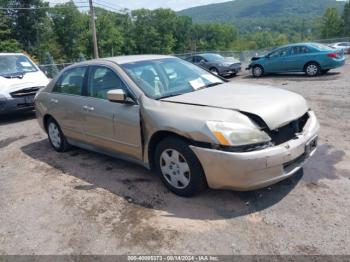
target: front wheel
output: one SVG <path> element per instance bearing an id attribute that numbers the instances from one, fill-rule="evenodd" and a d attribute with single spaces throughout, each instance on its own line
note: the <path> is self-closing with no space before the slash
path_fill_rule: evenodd
<path id="1" fill-rule="evenodd" d="M 313 77 L 319 75 L 320 75 L 321 71 L 321 70 L 320 66 L 316 63 L 310 63 L 305 66 L 305 72 L 307 76 Z"/>
<path id="2" fill-rule="evenodd" d="M 196 156 L 189 147 L 189 146 L 184 140 L 174 137 L 168 137 L 160 142 L 156 148 L 155 159 L 155 166 L 157 174 L 168 189 L 169 189 L 174 193 L 181 196 L 188 197 L 194 196 L 206 188 L 207 185 L 204 173 L 200 163 Z"/>
<path id="3" fill-rule="evenodd" d="M 262 66 L 258 65 L 256 65 L 252 68 L 252 72 L 253 76 L 257 78 L 263 76 L 264 72 L 264 68 L 263 70 Z"/>
<path id="4" fill-rule="evenodd" d="M 212 68 L 211 67 L 210 72 L 215 75 L 219 75 L 219 73 L 218 69 L 214 68 Z"/>

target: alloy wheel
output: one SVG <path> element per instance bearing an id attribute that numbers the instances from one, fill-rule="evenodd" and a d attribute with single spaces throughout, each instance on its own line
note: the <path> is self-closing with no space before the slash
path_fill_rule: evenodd
<path id="1" fill-rule="evenodd" d="M 308 65 L 306 69 L 306 73 L 310 76 L 314 76 L 318 74 L 319 69 L 317 65 L 313 64 L 309 64 L 311 65 Z"/>
<path id="2" fill-rule="evenodd" d="M 162 174 L 166 181 L 173 187 L 177 189 L 184 189 L 189 185 L 191 176 L 190 172 L 190 168 L 184 156 L 180 154 L 177 150 L 173 149 L 164 150 L 160 156 L 160 166 Z"/>
<path id="3" fill-rule="evenodd" d="M 257 66 L 253 68 L 253 75 L 257 77 L 260 77 L 263 73 L 262 68 L 259 66 Z"/>
<path id="4" fill-rule="evenodd" d="M 56 148 L 60 148 L 61 146 L 61 138 L 59 129 L 57 125 L 53 122 L 50 122 L 48 128 L 48 133 L 53 146 Z"/>

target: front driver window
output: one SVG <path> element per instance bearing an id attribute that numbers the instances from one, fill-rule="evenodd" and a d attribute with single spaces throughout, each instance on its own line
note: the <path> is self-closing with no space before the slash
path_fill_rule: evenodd
<path id="1" fill-rule="evenodd" d="M 60 78 L 56 84 L 53 90 L 53 92 L 68 94 L 76 95 L 80 95 L 82 94 L 84 79 L 86 71 L 86 67 L 77 67 L 79 68 L 75 68 L 65 71 Z"/>
<path id="2" fill-rule="evenodd" d="M 269 57 L 271 58 L 278 57 L 283 57 L 288 55 L 289 48 L 282 48 L 284 49 L 279 49 L 270 53 Z"/>
<path id="3" fill-rule="evenodd" d="M 88 88 L 88 92 L 89 96 L 97 98 L 106 99 L 107 99 L 107 93 L 109 90 L 118 89 L 123 89 L 126 93 L 127 91 L 125 86 L 117 74 L 110 69 L 105 67 L 92 67 L 90 74 Z"/>

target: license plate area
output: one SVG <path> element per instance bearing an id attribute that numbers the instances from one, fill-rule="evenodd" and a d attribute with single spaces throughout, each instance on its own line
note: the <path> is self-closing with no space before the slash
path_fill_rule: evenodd
<path id="1" fill-rule="evenodd" d="M 34 103 L 34 95 L 29 95 L 31 96 L 25 96 L 25 104 L 29 105 L 33 105 Z"/>
<path id="2" fill-rule="evenodd" d="M 305 146 L 305 155 L 308 156 L 317 148 L 318 142 L 318 138 L 317 136 L 307 142 Z"/>

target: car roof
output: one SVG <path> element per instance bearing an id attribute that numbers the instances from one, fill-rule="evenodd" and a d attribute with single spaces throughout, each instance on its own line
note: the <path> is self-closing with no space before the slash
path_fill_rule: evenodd
<path id="1" fill-rule="evenodd" d="M 160 59 L 171 58 L 175 58 L 174 56 L 162 55 L 129 55 L 125 56 L 120 56 L 103 58 L 88 60 L 80 62 L 74 63 L 70 66 L 66 67 L 67 69 L 72 67 L 92 65 L 97 64 L 95 63 L 101 64 L 110 62 L 121 65 L 122 64 L 138 62 L 143 61 Z"/>
<path id="2" fill-rule="evenodd" d="M 313 45 L 317 45 L 321 43 L 308 42 L 304 42 L 302 43 L 297 43 L 284 45 L 276 48 L 276 49 L 283 48 L 298 46 L 303 45 L 308 46 Z"/>
<path id="3" fill-rule="evenodd" d="M 102 60 L 105 60 L 113 62 L 117 64 L 121 64 L 137 62 L 141 61 L 152 60 L 170 58 L 174 58 L 173 56 L 163 55 L 129 55 L 125 56 L 120 56 L 114 57 L 102 58 Z"/>
<path id="4" fill-rule="evenodd" d="M 20 53 L 0 53 L 0 56 L 13 55 L 21 55 L 26 56 L 24 54 Z"/>

